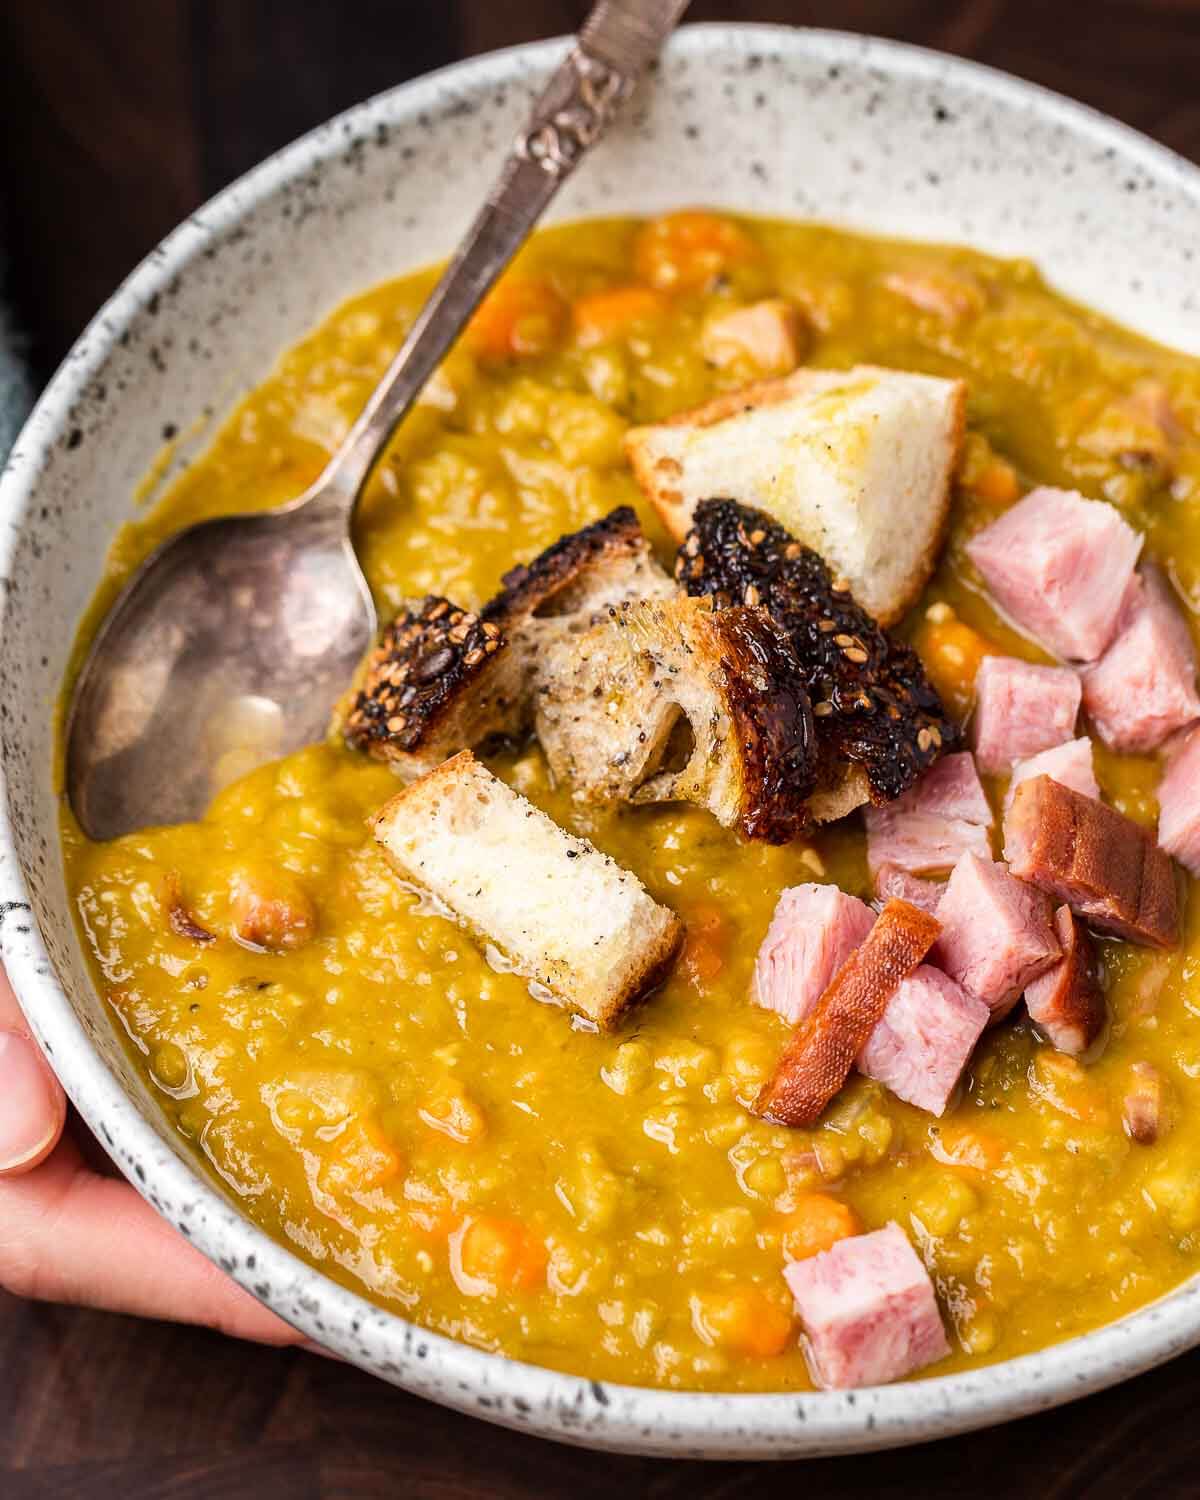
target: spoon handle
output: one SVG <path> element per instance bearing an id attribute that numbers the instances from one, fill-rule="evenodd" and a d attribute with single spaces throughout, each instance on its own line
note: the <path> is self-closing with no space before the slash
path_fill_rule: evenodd
<path id="1" fill-rule="evenodd" d="M 361 488 L 390 435 L 432 375 L 478 305 L 525 240 L 555 194 L 607 126 L 688 5 L 689 0 L 600 0 L 588 17 L 573 48 L 536 102 L 529 122 L 514 141 L 497 182 L 382 379 L 310 493 L 311 504 L 326 514 L 351 514 Z"/>

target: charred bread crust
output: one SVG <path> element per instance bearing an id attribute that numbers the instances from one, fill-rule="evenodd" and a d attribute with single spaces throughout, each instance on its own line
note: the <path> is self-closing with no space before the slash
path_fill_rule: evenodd
<path id="1" fill-rule="evenodd" d="M 776 844 L 788 843 L 809 825 L 808 799 L 816 785 L 817 751 L 813 714 L 800 663 L 786 637 L 764 609 L 748 607 L 732 607 L 711 616 L 710 627 L 719 648 L 727 702 L 743 761 L 744 795 L 737 826 L 745 838 Z"/>
<path id="2" fill-rule="evenodd" d="M 386 628 L 366 663 L 362 680 L 344 720 L 343 731 L 348 744 L 381 760 L 395 760 L 423 749 L 448 723 L 465 694 L 484 692 L 486 679 L 507 643 L 500 626 L 432 594 L 419 605 L 401 612 Z"/>
<path id="3" fill-rule="evenodd" d="M 335 725 L 352 747 L 395 765 L 404 774 L 421 774 L 457 750 L 474 747 L 487 738 L 518 735 L 530 726 L 537 659 L 548 637 L 565 628 L 586 628 L 598 608 L 630 590 L 670 584 L 650 553 L 635 512 L 626 505 L 554 543 L 531 562 L 512 569 L 502 577 L 502 590 L 477 614 L 435 595 L 403 611 L 387 626 L 335 716 Z M 537 619 L 538 611 L 553 603 L 555 618 Z"/>
<path id="4" fill-rule="evenodd" d="M 889 636 L 855 600 L 843 579 L 833 577 L 820 555 L 795 540 L 767 514 L 724 498 L 701 501 L 676 561 L 676 578 L 691 596 L 710 597 L 718 610 L 737 604 L 765 607 L 794 647 L 813 707 L 824 787 L 833 786 L 844 776 L 847 764 L 863 769 L 871 801 L 880 805 L 904 793 L 941 754 L 959 747 L 960 730 L 948 716 L 913 649 Z"/>
<path id="5" fill-rule="evenodd" d="M 649 550 L 636 514 L 630 506 L 622 506 L 574 533 L 566 534 L 527 564 L 517 565 L 502 576 L 502 589 L 482 610 L 481 619 L 505 629 L 529 619 L 556 597 L 566 593 L 597 566 L 625 559 L 631 560 Z"/>

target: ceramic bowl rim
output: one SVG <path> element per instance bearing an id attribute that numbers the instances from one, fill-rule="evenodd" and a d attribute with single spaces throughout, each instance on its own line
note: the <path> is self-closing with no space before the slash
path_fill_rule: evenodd
<path id="1" fill-rule="evenodd" d="M 1200 1275 L 1161 1299 L 1103 1327 L 1041 1351 L 978 1370 L 854 1392 L 759 1394 L 687 1392 L 604 1384 L 480 1350 L 412 1325 L 323 1276 L 240 1215 L 202 1175 L 168 1151 L 99 1057 L 55 977 L 35 923 L 23 943 L 4 942 L 4 961 L 32 1028 L 87 1124 L 115 1147 L 134 1187 L 145 1196 L 197 1203 L 203 1211 L 190 1222 L 190 1238 L 209 1258 L 229 1269 L 231 1242 L 241 1250 L 230 1273 L 250 1292 L 265 1279 L 289 1292 L 262 1298 L 311 1337 L 404 1388 L 511 1427 L 596 1448 L 694 1456 L 771 1457 L 883 1448 L 962 1432 L 1045 1408 L 1116 1383 L 1200 1343 Z M 467 92 L 512 77 L 515 68 L 546 65 L 561 55 L 568 38 L 513 46 L 440 69 L 358 104 L 264 160 L 186 219 L 126 278 L 88 326 L 46 389 L 18 438 L 0 484 L 0 560 L 0 577 L 10 570 L 21 523 L 46 454 L 64 433 L 72 408 L 125 328 L 199 254 L 280 187 L 320 163 L 336 168 L 338 150 L 393 109 L 414 116 L 450 81 Z M 875 65 L 892 77 L 931 83 L 948 80 L 1005 103 L 1016 103 L 1122 154 L 1187 196 L 1200 197 L 1200 170 L 1164 147 L 1092 108 L 982 65 L 901 43 L 839 31 L 742 23 L 706 23 L 684 27 L 671 45 L 701 60 L 711 51 L 757 43 L 805 59 Z M 15 847 L 6 786 L 0 773 L 0 872 L 19 905 L 30 901 Z M 127 1169 L 134 1158 L 155 1161 L 154 1175 L 143 1182 Z"/>

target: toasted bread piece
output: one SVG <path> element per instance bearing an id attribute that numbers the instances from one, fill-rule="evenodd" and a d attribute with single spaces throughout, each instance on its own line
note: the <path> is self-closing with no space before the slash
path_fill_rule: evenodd
<path id="1" fill-rule="evenodd" d="M 913 605 L 931 574 L 944 538 L 954 474 L 960 459 L 965 419 L 965 383 L 863 365 L 843 373 L 803 368 L 781 379 L 755 383 L 656 425 L 632 429 L 626 436 L 626 447 L 636 478 L 674 536 L 682 541 L 700 500 L 725 496 L 765 511 L 844 576 L 859 603 L 884 627 L 896 622 Z"/>
<path id="2" fill-rule="evenodd" d="M 536 713 L 536 731 L 555 775 L 571 784 L 580 798 L 601 801 L 690 801 L 709 808 L 722 824 L 736 827 L 747 837 L 776 843 L 787 842 L 808 825 L 806 801 L 815 784 L 816 756 L 811 708 L 793 648 L 764 610 L 744 607 L 713 612 L 708 601 L 681 597 L 624 603 L 591 630 L 551 647 L 541 666 Z"/>
<path id="3" fill-rule="evenodd" d="M 679 918 L 651 898 L 636 877 L 582 839 L 573 837 L 494 775 L 465 750 L 392 798 L 373 819 L 374 835 L 399 876 L 437 897 L 480 941 L 494 943 L 520 975 L 541 986 L 558 1002 L 604 1029 L 611 1029 L 629 1006 L 666 977 L 684 934 Z"/>
<path id="4" fill-rule="evenodd" d="M 436 595 L 400 613 L 384 631 L 335 714 L 334 725 L 353 746 L 390 763 L 407 780 L 423 775 L 460 749 L 477 747 L 490 738 L 515 736 L 530 726 L 535 668 L 549 642 L 588 627 L 609 606 L 627 598 L 675 593 L 674 585 L 654 559 L 632 508 L 622 507 L 580 531 L 565 536 L 529 563 L 504 574 L 502 590 L 478 613 L 467 611 Z"/>
<path id="5" fill-rule="evenodd" d="M 796 654 L 814 710 L 818 763 L 817 785 L 809 805 L 814 822 L 834 821 L 867 801 L 883 805 L 908 790 L 945 751 L 956 749 L 959 735 L 912 649 L 883 631 L 813 550 L 799 543 L 766 513 L 730 500 L 704 500 L 695 509 L 692 526 L 676 559 L 676 578 L 690 595 L 710 598 L 718 609 L 749 602 L 765 608 L 787 637 Z"/>

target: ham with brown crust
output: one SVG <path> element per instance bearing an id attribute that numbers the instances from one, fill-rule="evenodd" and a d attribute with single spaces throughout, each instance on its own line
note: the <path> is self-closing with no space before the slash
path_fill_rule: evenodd
<path id="1" fill-rule="evenodd" d="M 915 971 L 939 935 L 940 925 L 935 918 L 906 901 L 893 899 L 887 903 L 868 936 L 837 972 L 806 1023 L 797 1030 L 756 1100 L 755 1111 L 765 1118 L 791 1127 L 814 1124 L 841 1087 L 902 981 Z"/>
<path id="2" fill-rule="evenodd" d="M 1064 904 L 1054 915 L 1055 931 L 1063 950 L 1063 956 L 1053 967 L 1027 985 L 1024 997 L 1029 1015 L 1035 1026 L 1057 1050 L 1076 1057 L 1085 1053 L 1099 1037 L 1105 1025 L 1107 1010 L 1094 947 L 1084 924 Z"/>
<path id="3" fill-rule="evenodd" d="M 1020 785 L 1005 820 L 1005 855 L 1012 873 L 1046 891 L 1101 930 L 1132 941 L 1165 948 L 1179 942 L 1179 914 L 1175 874 L 1170 858 L 1157 847 L 1151 834 L 1128 817 L 1043 775 Z"/>

